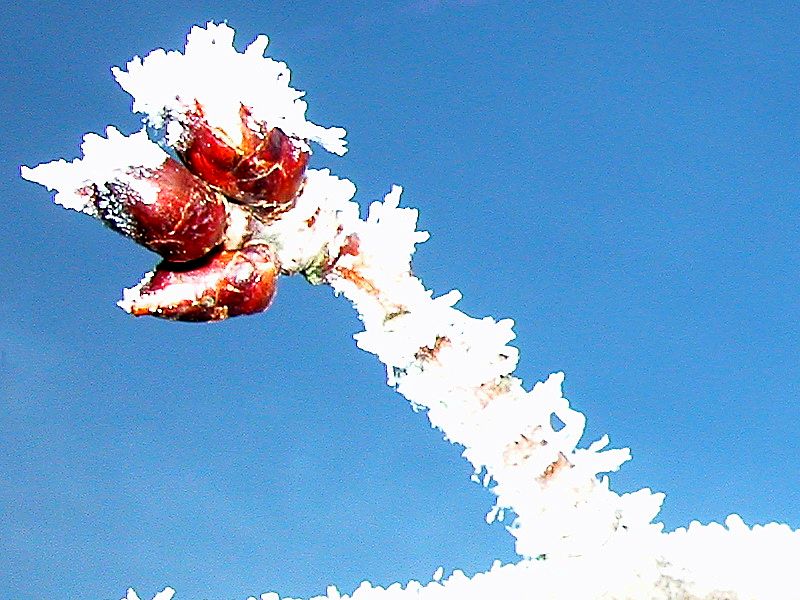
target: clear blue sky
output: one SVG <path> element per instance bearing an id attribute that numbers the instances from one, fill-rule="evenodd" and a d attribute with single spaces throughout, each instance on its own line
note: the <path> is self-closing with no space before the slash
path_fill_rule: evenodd
<path id="1" fill-rule="evenodd" d="M 585 443 L 608 431 L 615 446 L 631 446 L 635 459 L 611 480 L 618 491 L 650 486 L 669 494 L 661 517 L 669 528 L 739 512 L 748 523 L 780 519 L 800 528 L 800 456 L 796 449 L 800 393 L 798 139 L 800 9 L 788 3 L 613 3 L 425 2 L 147 2 L 119 4 L 26 2 L 3 9 L 0 211 L 0 523 L 0 600 L 51 598 L 118 600 L 130 584 L 144 597 L 170 584 L 182 599 L 233 600 L 270 590 L 308 598 L 331 582 L 350 592 L 363 577 L 379 584 L 428 578 L 439 564 L 472 573 L 514 556 L 511 535 L 483 522 L 491 494 L 469 481 L 470 467 L 385 383 L 381 365 L 351 341 L 359 323 L 347 302 L 299 280 L 284 280 L 268 314 L 205 326 L 132 319 L 113 305 L 122 291 L 153 266 L 155 257 L 89 219 L 53 206 L 45 189 L 18 179 L 19 165 L 77 156 L 81 135 L 113 124 L 130 133 L 139 122 L 108 70 L 156 47 L 180 48 L 191 24 L 227 19 L 239 32 L 240 48 L 260 32 L 271 36 L 271 55 L 289 63 L 296 86 L 309 91 L 310 119 L 347 128 L 350 151 L 343 159 L 315 153 L 312 166 L 328 166 L 357 183 L 363 207 L 398 182 L 433 238 L 416 255 L 415 272 L 438 293 L 460 288 L 467 313 L 515 318 L 522 358 L 518 372 L 528 384 L 564 369 L 567 395 L 590 419 Z"/>

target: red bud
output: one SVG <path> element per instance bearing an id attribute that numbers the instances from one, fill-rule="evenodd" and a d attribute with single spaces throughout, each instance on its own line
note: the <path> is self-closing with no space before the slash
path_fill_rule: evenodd
<path id="1" fill-rule="evenodd" d="M 124 300 L 119 303 L 123 309 L 135 316 L 151 315 L 163 318 L 184 321 L 216 321 L 239 315 L 254 314 L 266 310 L 274 297 L 278 268 L 272 250 L 266 244 L 249 245 L 239 250 L 219 250 L 194 263 L 178 264 L 163 262 L 135 288 L 126 291 Z"/>
<path id="2" fill-rule="evenodd" d="M 249 125 L 249 112 L 243 106 L 240 110 L 242 141 L 238 148 L 228 141 L 228 136 L 218 129 L 211 127 L 203 115 L 202 108 L 198 105 L 187 137 L 179 151 L 184 162 L 191 171 L 232 199 L 244 204 L 282 211 L 292 207 L 304 180 L 309 154 L 279 128 L 269 128 L 263 125 L 259 131 L 254 131 Z"/>
<path id="3" fill-rule="evenodd" d="M 174 160 L 169 157 L 157 170 L 147 169 L 137 169 L 128 173 L 127 179 L 135 181 L 133 185 L 127 181 L 111 181 L 101 185 L 94 184 L 85 190 L 89 196 L 99 218 L 110 227 L 131 237 L 141 244 L 173 262 L 184 262 L 202 257 L 222 241 L 227 227 L 227 216 L 224 198 Z"/>

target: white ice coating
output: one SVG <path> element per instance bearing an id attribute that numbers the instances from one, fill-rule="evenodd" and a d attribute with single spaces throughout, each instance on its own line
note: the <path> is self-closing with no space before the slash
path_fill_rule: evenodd
<path id="1" fill-rule="evenodd" d="M 80 191 L 88 185 L 95 184 L 101 186 L 110 182 L 126 184 L 138 192 L 143 202 L 155 202 L 158 189 L 142 178 L 131 176 L 131 171 L 137 169 L 158 169 L 168 158 L 167 153 L 149 139 L 144 129 L 127 137 L 110 125 L 106 130 L 106 138 L 91 132 L 85 135 L 81 147 L 83 158 L 67 161 L 62 159 L 41 164 L 33 168 L 21 166 L 21 177 L 56 191 L 54 201 L 63 207 L 96 216 L 95 208 L 90 201 L 92 196 Z"/>
<path id="2" fill-rule="evenodd" d="M 156 593 L 152 600 L 171 600 L 175 593 L 175 589 L 167 587 L 160 592 Z M 126 596 L 121 600 L 140 600 L 139 596 L 138 596 L 134 590 L 129 588 L 127 591 Z"/>
<path id="3" fill-rule="evenodd" d="M 312 265 L 322 253 L 328 254 L 327 247 L 336 243 L 342 221 L 351 222 L 358 219 L 359 208 L 357 203 L 351 201 L 356 191 L 355 185 L 347 179 L 342 179 L 330 174 L 329 170 L 320 170 L 308 169 L 306 176 L 306 182 L 294 208 L 284 214 L 265 228 L 261 236 L 272 245 L 282 269 L 286 272 L 296 273 Z"/>
<path id="4" fill-rule="evenodd" d="M 519 351 L 508 344 L 514 337 L 511 320 L 475 319 L 454 307 L 460 296 L 457 290 L 436 298 L 411 271 L 411 256 L 417 244 L 429 238 L 427 232 L 416 231 L 417 210 L 399 207 L 401 189 L 395 186 L 382 202 L 373 202 L 366 220 L 359 219 L 356 204 L 348 199 L 353 189 L 325 172 L 312 177 L 315 200 L 324 200 L 315 209 L 309 197 L 281 219 L 298 226 L 282 228 L 277 242 L 303 258 L 324 252 L 335 258 L 340 247 L 357 236 L 357 252 L 343 253 L 326 273 L 324 280 L 354 303 L 365 329 L 354 336 L 359 347 L 376 355 L 387 367 L 388 381 L 417 408 L 424 408 L 433 426 L 441 429 L 447 439 L 464 447 L 463 454 L 498 498 L 488 520 L 501 519 L 506 510 L 515 514 L 508 527 L 517 540 L 517 551 L 524 556 L 580 555 L 607 542 L 619 531 L 660 531 L 661 526 L 651 524 L 664 497 L 646 490 L 620 496 L 608 489 L 608 481 L 597 476 L 614 470 L 631 457 L 628 450 L 606 450 L 607 436 L 585 448 L 577 448 L 584 431 L 585 417 L 570 407 L 561 390 L 563 374 L 555 374 L 527 391 L 513 374 Z M 553 414 L 565 425 L 556 431 L 551 423 Z M 307 220 L 309 214 L 317 216 L 310 227 Z M 318 228 L 327 233 L 321 236 L 312 233 Z"/>
<path id="5" fill-rule="evenodd" d="M 433 425 L 442 430 L 447 439 L 464 447 L 463 455 L 475 465 L 475 479 L 489 485 L 498 498 L 490 518 L 501 518 L 505 509 L 515 515 L 509 527 L 523 558 L 518 564 L 493 567 L 470 578 L 457 571 L 445 578 L 438 570 L 426 586 L 414 581 L 383 588 L 364 583 L 349 596 L 332 587 L 313 600 L 377 600 L 632 599 L 642 598 L 687 600 L 784 599 L 794 576 L 787 562 L 800 554 L 800 534 L 784 525 L 746 527 L 736 514 L 726 519 L 726 526 L 693 524 L 687 529 L 664 534 L 661 525 L 653 523 L 664 496 L 646 489 L 620 495 L 610 490 L 604 473 L 616 470 L 631 457 L 628 449 L 607 449 L 607 435 L 583 448 L 578 446 L 584 430 L 585 416 L 571 408 L 562 393 L 563 374 L 554 374 L 527 392 L 513 375 L 519 352 L 507 344 L 514 337 L 511 321 L 469 317 L 453 306 L 461 297 L 455 290 L 436 299 L 411 272 L 411 254 L 429 234 L 416 230 L 417 210 L 399 207 L 400 188 L 395 187 L 382 202 L 373 202 L 366 220 L 359 219 L 352 184 L 325 171 L 311 171 L 306 190 L 296 206 L 268 229 L 271 243 L 279 247 L 285 262 L 295 257 L 294 269 L 301 269 L 321 253 L 336 259 L 325 272 L 324 281 L 355 304 L 365 328 L 355 336 L 359 347 L 377 355 L 387 367 L 388 379 L 416 408 L 424 408 Z M 339 253 L 339 249 L 352 244 L 354 234 L 358 238 L 357 253 Z M 278 593 L 261 594 L 261 600 L 280 600 Z M 557 430 L 550 423 L 553 414 L 565 425 Z"/>
<path id="6" fill-rule="evenodd" d="M 122 69 L 115 66 L 112 71 L 120 86 L 133 97 L 133 111 L 145 113 L 150 124 L 157 128 L 167 126 L 167 144 L 180 145 L 187 123 L 185 117 L 200 104 L 209 123 L 227 134 L 235 147 L 241 142 L 241 123 L 238 110 L 243 105 L 251 110 L 253 119 L 283 130 L 286 134 L 299 140 L 319 143 L 328 151 L 341 155 L 346 153 L 345 130 L 337 127 L 326 128 L 308 121 L 305 116 L 307 104 L 301 99 L 304 93 L 289 86 L 290 72 L 284 63 L 263 56 L 269 41 L 266 36 L 260 35 L 240 54 L 233 45 L 235 31 L 226 24 L 209 23 L 204 27 L 193 27 L 187 38 L 184 53 L 155 49 L 143 59 L 135 57 Z"/>
<path id="7" fill-rule="evenodd" d="M 506 522 L 522 560 L 515 565 L 499 565 L 469 578 L 456 570 L 446 577 L 437 569 L 430 584 L 395 584 L 385 589 L 365 583 L 348 596 L 331 587 L 317 599 L 389 600 L 628 599 L 735 600 L 800 598 L 790 561 L 800 555 L 800 533 L 782 525 L 748 527 L 734 514 L 726 520 L 726 526 L 697 524 L 666 534 L 655 520 L 664 496 L 646 488 L 626 495 L 611 491 L 606 473 L 615 471 L 631 457 L 628 449 L 608 449 L 608 436 L 580 447 L 586 417 L 572 408 L 562 392 L 563 374 L 557 373 L 527 389 L 514 373 L 520 352 L 509 344 L 515 337 L 510 319 L 472 318 L 455 307 L 462 295 L 454 290 L 436 298 L 411 271 L 411 255 L 429 234 L 416 230 L 417 210 L 399 207 L 401 189 L 395 186 L 383 201 L 372 202 L 367 219 L 360 219 L 352 183 L 323 171 L 311 171 L 296 206 L 257 234 L 274 247 L 285 272 L 305 272 L 311 280 L 327 284 L 354 304 L 364 328 L 354 336 L 359 347 L 377 356 L 386 366 L 387 380 L 451 442 L 459 445 L 474 468 L 473 479 L 490 488 L 497 498 L 486 519 Z M 215 124 L 234 135 L 238 127 L 239 103 L 251 104 L 262 118 L 283 123 L 292 135 L 319 142 L 334 151 L 344 151 L 343 130 L 325 130 L 304 120 L 305 105 L 288 85 L 289 73 L 284 65 L 262 57 L 267 38 L 261 36 L 241 55 L 232 48 L 233 30 L 224 24 L 192 29 L 184 54 L 159 50 L 128 64 L 128 73 L 115 69 L 117 80 L 135 97 L 134 110 L 147 112 L 152 125 L 190 108 L 195 99 L 211 105 Z M 62 160 L 22 171 L 24 176 L 67 195 L 57 201 L 78 211 L 85 208 L 69 194 L 97 169 L 68 168 Z M 142 161 L 136 152 L 125 150 L 123 167 L 116 161 L 111 174 Z M 87 162 L 97 137 L 89 135 L 83 145 Z M 168 587 L 153 600 L 170 600 L 175 591 Z M 277 593 L 262 594 L 261 600 L 279 600 Z M 116 130 L 109 129 L 109 143 L 118 139 Z M 126 600 L 140 600 L 131 589 Z"/>
<path id="8" fill-rule="evenodd" d="M 143 294 L 141 289 L 148 284 L 155 275 L 155 271 L 150 271 L 144 275 L 138 284 L 130 288 L 123 289 L 123 298 L 116 304 L 125 311 L 132 314 L 135 308 L 155 313 L 160 309 L 166 307 L 174 307 L 184 302 L 190 302 L 198 299 L 206 291 L 204 286 L 193 283 L 175 283 L 160 289 Z"/>
<path id="9" fill-rule="evenodd" d="M 800 533 L 784 525 L 748 526 L 735 514 L 725 520 L 725 526 L 714 523 L 702 525 L 697 522 L 668 534 L 653 534 L 642 537 L 620 536 L 611 543 L 579 557 L 559 557 L 546 560 L 523 560 L 515 564 L 501 565 L 498 560 L 486 571 L 469 577 L 458 569 L 445 574 L 445 569 L 438 567 L 427 584 L 412 580 L 404 585 L 396 583 L 384 588 L 365 581 L 350 594 L 342 593 L 334 586 L 309 600 L 795 600 L 800 597 L 797 586 L 796 561 L 800 544 Z M 247 600 L 294 600 L 270 591 Z M 174 590 L 167 588 L 155 596 L 152 600 L 171 600 Z M 142 600 L 131 589 L 123 600 Z"/>

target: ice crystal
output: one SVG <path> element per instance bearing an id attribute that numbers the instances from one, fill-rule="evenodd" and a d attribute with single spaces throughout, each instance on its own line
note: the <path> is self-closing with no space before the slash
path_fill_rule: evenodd
<path id="1" fill-rule="evenodd" d="M 20 169 L 23 178 L 57 191 L 54 201 L 66 208 L 97 216 L 96 208 L 91 201 L 92 194 L 86 191 L 87 186 L 96 185 L 104 188 L 107 184 L 131 187 L 139 193 L 144 201 L 155 201 L 158 189 L 141 178 L 131 176 L 142 169 L 157 169 L 169 158 L 167 153 L 149 139 L 146 132 L 142 130 L 126 137 L 114 127 L 108 126 L 105 138 L 93 133 L 85 134 L 81 147 L 84 158 L 68 161 L 62 159 L 42 164 L 32 168 L 24 166 Z"/>
<path id="2" fill-rule="evenodd" d="M 307 105 L 302 99 L 304 93 L 289 86 L 290 72 L 284 63 L 263 56 L 269 41 L 266 36 L 259 36 L 240 54 L 233 45 L 235 31 L 226 24 L 207 23 L 206 27 L 194 27 L 188 35 L 184 53 L 159 49 L 153 51 L 144 58 L 134 57 L 124 68 L 114 67 L 112 71 L 120 86 L 133 97 L 133 111 L 145 113 L 149 124 L 157 128 L 166 127 L 169 145 L 179 145 L 190 125 L 189 117 L 200 106 L 210 124 L 224 132 L 235 145 L 241 142 L 241 123 L 239 110 L 242 105 L 251 111 L 252 119 L 280 129 L 297 140 L 317 142 L 329 151 L 340 155 L 346 153 L 345 130 L 341 128 L 326 128 L 308 121 L 305 116 Z"/>

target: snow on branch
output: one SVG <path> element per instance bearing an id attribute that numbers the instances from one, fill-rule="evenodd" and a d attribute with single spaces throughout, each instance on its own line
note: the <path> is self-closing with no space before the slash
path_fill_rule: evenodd
<path id="1" fill-rule="evenodd" d="M 233 46 L 234 29 L 211 23 L 191 29 L 184 52 L 158 50 L 113 70 L 118 83 L 133 96 L 133 105 L 179 162 L 147 139 L 144 130 L 127 138 L 110 127 L 106 138 L 90 134 L 85 138 L 83 159 L 23 168 L 22 176 L 56 191 L 56 202 L 91 215 L 161 255 L 164 260 L 124 297 L 120 305 L 131 314 L 192 321 L 211 321 L 260 312 L 269 306 L 280 276 L 303 275 L 311 284 L 327 285 L 354 304 L 364 328 L 354 336 L 358 347 L 375 355 L 386 367 L 387 381 L 453 443 L 474 468 L 473 479 L 490 489 L 497 498 L 486 519 L 505 523 L 523 560 L 469 578 L 458 571 L 443 579 L 441 569 L 426 586 L 415 582 L 383 589 L 364 584 L 347 597 L 330 587 L 324 598 L 361 600 L 487 598 L 773 598 L 778 584 L 788 586 L 791 570 L 781 568 L 781 557 L 800 556 L 800 538 L 786 526 L 746 527 L 737 516 L 728 517 L 727 526 L 698 524 L 668 534 L 654 521 L 665 495 L 646 489 L 622 495 L 610 490 L 608 475 L 630 459 L 629 449 L 609 449 L 607 436 L 580 447 L 586 420 L 562 394 L 563 373 L 556 373 L 529 388 L 514 374 L 519 356 L 511 319 L 469 317 L 456 307 L 462 294 L 454 290 L 436 298 L 412 272 L 412 253 L 429 235 L 416 229 L 417 210 L 400 206 L 401 188 L 394 186 L 382 201 L 372 202 L 366 219 L 360 219 L 354 184 L 325 170 L 307 169 L 312 142 L 340 155 L 345 152 L 344 131 L 307 122 L 302 94 L 290 87 L 288 67 L 263 56 L 268 39 L 261 35 L 240 54 Z M 153 600 L 171 600 L 174 591 L 168 587 Z M 278 600 L 277 594 L 264 594 L 260 600 Z M 127 600 L 139 598 L 129 589 Z"/>

